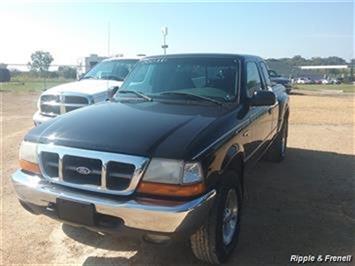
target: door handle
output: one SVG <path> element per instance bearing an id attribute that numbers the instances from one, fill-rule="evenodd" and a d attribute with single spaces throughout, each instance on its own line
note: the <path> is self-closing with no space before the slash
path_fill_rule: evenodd
<path id="1" fill-rule="evenodd" d="M 244 137 L 249 136 L 249 130 L 245 130 L 247 131 L 243 132 L 243 135 Z"/>

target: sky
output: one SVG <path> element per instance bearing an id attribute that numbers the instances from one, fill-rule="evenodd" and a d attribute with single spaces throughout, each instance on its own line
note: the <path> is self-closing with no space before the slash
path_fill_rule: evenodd
<path id="1" fill-rule="evenodd" d="M 162 35 L 161 28 L 166 25 L 168 29 L 167 43 L 169 47 L 167 53 L 211 52 L 222 53 L 242 53 L 258 55 L 265 58 L 278 58 L 299 55 L 307 58 L 318 57 L 338 56 L 348 60 L 354 57 L 354 2 L 350 0 L 346 1 L 264 1 L 260 0 L 249 2 L 226 1 L 222 2 L 201 1 L 193 2 L 150 2 L 138 1 L 134 3 L 110 2 L 103 3 L 95 2 L 60 2 L 53 3 L 24 1 L 0 2 L 0 62 L 11 64 L 28 62 L 33 51 L 40 50 L 49 51 L 54 57 L 54 64 L 77 64 L 78 59 L 93 53 L 104 56 L 117 54 L 132 55 L 143 53 L 149 55 L 161 54 Z M 108 51 L 108 28 L 110 28 L 110 51 Z"/>

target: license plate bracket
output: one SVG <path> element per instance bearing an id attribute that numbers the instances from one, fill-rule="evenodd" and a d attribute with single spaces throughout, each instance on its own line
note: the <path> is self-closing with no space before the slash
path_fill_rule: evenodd
<path id="1" fill-rule="evenodd" d="M 96 214 L 95 208 L 94 204 L 74 200 L 70 200 L 62 198 L 57 198 L 56 201 L 57 212 L 59 219 L 66 221 L 84 225 L 89 226 L 95 226 Z"/>

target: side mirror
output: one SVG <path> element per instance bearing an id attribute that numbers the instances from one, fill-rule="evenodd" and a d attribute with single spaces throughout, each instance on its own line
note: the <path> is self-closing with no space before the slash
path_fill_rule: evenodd
<path id="1" fill-rule="evenodd" d="M 107 95 L 107 96 L 109 100 L 112 99 L 115 94 L 119 88 L 118 86 L 116 86 L 108 88 Z"/>
<path id="2" fill-rule="evenodd" d="M 85 74 L 83 73 L 77 75 L 77 80 L 79 81 L 83 78 Z"/>
<path id="3" fill-rule="evenodd" d="M 268 106 L 273 105 L 276 103 L 276 99 L 275 94 L 271 91 L 256 91 L 252 97 L 251 99 L 250 97 L 249 104 L 251 106 Z"/>

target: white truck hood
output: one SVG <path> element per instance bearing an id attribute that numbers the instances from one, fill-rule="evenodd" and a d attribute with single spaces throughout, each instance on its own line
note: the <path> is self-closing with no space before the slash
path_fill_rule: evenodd
<path id="1" fill-rule="evenodd" d="M 106 80 L 102 80 L 86 79 L 88 80 L 84 80 L 67 83 L 56 86 L 49 89 L 45 91 L 42 95 L 51 94 L 59 94 L 63 92 L 68 92 L 84 94 L 93 95 L 106 91 L 109 88 L 115 86 L 121 86 L 123 82 L 122 81 Z"/>

